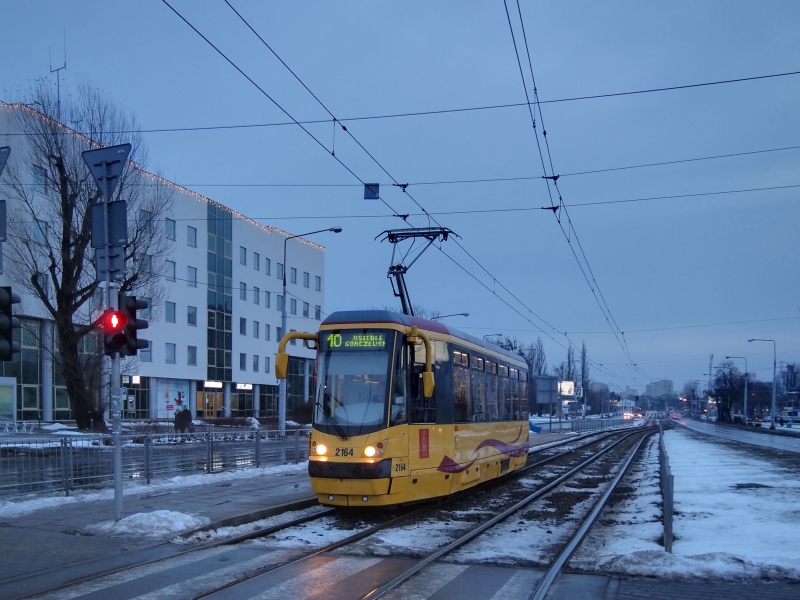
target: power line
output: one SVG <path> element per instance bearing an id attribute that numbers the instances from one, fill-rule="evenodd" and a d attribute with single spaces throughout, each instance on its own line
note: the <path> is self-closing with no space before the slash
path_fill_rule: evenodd
<path id="1" fill-rule="evenodd" d="M 626 91 L 568 97 L 545 100 L 539 100 L 539 104 L 551 104 L 629 96 L 715 86 L 793 76 L 800 74 L 800 70 L 778 73 L 696 83 Z M 336 119 L 339 123 L 441 115 L 518 108 L 531 106 L 531 102 L 518 102 L 432 110 L 412 111 L 365 116 L 359 116 Z M 151 133 L 165 133 L 244 129 L 289 126 L 301 124 L 309 125 L 330 123 L 331 119 L 311 119 L 311 120 L 222 125 L 152 128 L 136 130 L 119 130 L 103 132 L 109 134 Z M 9 133 L 10 136 L 37 135 L 22 133 Z"/>

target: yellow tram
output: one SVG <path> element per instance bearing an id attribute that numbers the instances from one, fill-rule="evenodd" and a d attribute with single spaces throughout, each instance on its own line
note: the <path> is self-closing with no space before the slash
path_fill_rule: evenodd
<path id="1" fill-rule="evenodd" d="M 316 341 L 317 349 L 316 391 L 312 430 L 309 442 L 309 473 L 313 489 L 322 504 L 341 506 L 386 506 L 445 496 L 502 476 L 524 465 L 528 454 L 527 364 L 519 356 L 436 322 L 382 310 L 333 312 L 322 324 L 318 333 L 288 332 L 280 342 L 276 365 L 277 378 L 285 378 L 287 362 L 286 343 L 294 338 Z"/>

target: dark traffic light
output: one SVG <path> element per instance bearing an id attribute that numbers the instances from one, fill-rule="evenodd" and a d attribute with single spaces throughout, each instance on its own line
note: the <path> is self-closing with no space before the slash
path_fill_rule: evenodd
<path id="1" fill-rule="evenodd" d="M 13 359 L 13 354 L 19 352 L 21 348 L 19 343 L 13 340 L 13 330 L 21 327 L 20 321 L 12 315 L 13 304 L 21 303 L 20 297 L 8 286 L 4 286 L 0 288 L 0 361 L 9 361 Z"/>
<path id="2" fill-rule="evenodd" d="M 138 339 L 138 330 L 147 329 L 149 324 L 147 320 L 137 318 L 137 310 L 145 309 L 149 307 L 149 302 L 145 300 L 119 293 L 118 296 L 118 302 L 119 310 L 125 319 L 123 326 L 123 330 L 125 333 L 125 344 L 119 351 L 122 356 L 137 356 L 138 350 L 148 348 L 150 344 L 148 340 Z"/>

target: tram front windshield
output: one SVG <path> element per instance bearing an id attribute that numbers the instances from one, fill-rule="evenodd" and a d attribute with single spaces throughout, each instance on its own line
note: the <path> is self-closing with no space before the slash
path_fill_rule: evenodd
<path id="1" fill-rule="evenodd" d="M 322 431 L 342 437 L 367 434 L 385 427 L 387 420 L 388 383 L 395 332 L 387 330 L 374 330 L 360 329 L 329 332 L 322 333 L 318 361 L 317 388 L 314 416 L 314 427 Z"/>

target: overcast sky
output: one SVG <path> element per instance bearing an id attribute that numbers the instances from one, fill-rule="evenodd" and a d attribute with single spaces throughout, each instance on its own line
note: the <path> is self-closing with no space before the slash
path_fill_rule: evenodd
<path id="1" fill-rule="evenodd" d="M 772 344 L 747 342 L 748 337 L 776 339 L 779 361 L 800 361 L 800 277 L 798 271 L 798 192 L 800 147 L 800 74 L 730 84 L 541 105 L 554 171 L 574 229 L 567 239 L 552 211 L 541 163 L 527 106 L 346 122 L 347 129 L 428 212 L 530 209 L 510 212 L 438 214 L 436 220 L 462 237 L 441 247 L 463 269 L 432 247 L 408 272 L 412 301 L 444 313 L 470 312 L 445 321 L 477 336 L 503 332 L 527 342 L 542 336 L 550 365 L 565 360 L 568 341 L 587 344 L 594 380 L 642 389 L 649 380 L 671 378 L 679 389 L 686 380 L 705 379 L 711 352 L 716 364 L 727 355 L 745 356 L 759 379 L 771 379 Z M 503 2 L 267 2 L 229 1 L 338 119 L 524 103 L 525 94 Z M 56 82 L 50 70 L 68 62 L 61 76 L 66 94 L 79 77 L 88 78 L 149 129 L 189 128 L 288 122 L 288 117 L 162 2 L 4 0 L 0 27 L 5 53 L 0 65 L 0 100 L 20 101 L 37 77 Z M 520 1 L 539 99 L 545 101 L 800 71 L 800 2 L 544 2 Z M 360 182 L 304 131 L 293 125 L 144 134 L 151 160 L 147 167 L 256 219 L 298 233 L 339 225 L 344 232 L 313 237 L 326 247 L 327 311 L 394 304 L 386 274 L 392 247 L 372 239 L 383 230 L 405 226 L 384 203 L 364 200 Z M 169 0 L 172 5 L 297 120 L 326 120 L 305 127 L 330 151 L 334 140 L 333 120 L 223 1 Z M 363 181 L 381 182 L 381 196 L 398 213 L 419 213 L 419 208 L 341 128 L 335 134 L 335 155 Z M 615 337 L 576 259 L 581 244 L 597 286 L 627 343 L 636 370 Z M 570 173 L 767 150 L 756 154 L 579 175 Z M 509 7 L 529 92 L 533 91 L 515 0 Z M 433 182 L 500 178 L 508 181 L 422 185 Z M 408 217 L 413 226 L 426 226 L 427 218 Z"/>

